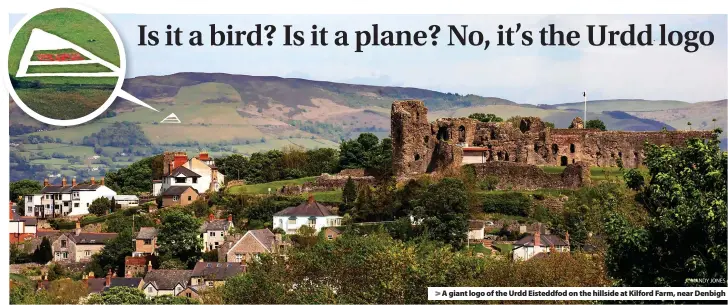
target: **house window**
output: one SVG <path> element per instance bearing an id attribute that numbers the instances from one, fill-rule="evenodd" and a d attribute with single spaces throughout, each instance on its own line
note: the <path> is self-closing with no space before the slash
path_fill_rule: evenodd
<path id="1" fill-rule="evenodd" d="M 150 294 L 151 293 L 153 292 L 153 287 L 149 286 L 147 290 Z"/>
<path id="2" fill-rule="evenodd" d="M 67 247 L 67 241 L 65 240 L 61 240 L 61 247 L 63 248 Z"/>
<path id="3" fill-rule="evenodd" d="M 63 258 L 66 259 L 68 258 L 68 252 L 63 252 L 62 255 Z"/>
<path id="4" fill-rule="evenodd" d="M 89 250 L 85 250 L 84 254 L 88 257 L 89 256 L 91 256 L 91 251 Z"/>
<path id="5" fill-rule="evenodd" d="M 173 196 L 172 200 L 173 198 L 173 201 L 179 201 L 179 196 Z"/>
<path id="6" fill-rule="evenodd" d="M 197 183 L 197 178 L 195 177 L 192 178 L 192 183 Z"/>
<path id="7" fill-rule="evenodd" d="M 64 207 L 68 207 L 69 205 L 69 203 L 68 202 L 64 202 L 63 206 L 64 204 Z"/>
<path id="8" fill-rule="evenodd" d="M 77 201 L 75 204 L 74 202 L 74 207 L 79 207 L 79 203 Z"/>
<path id="9" fill-rule="evenodd" d="M 241 262 L 242 260 L 242 254 L 236 254 L 235 257 L 235 262 Z"/>
<path id="10" fill-rule="evenodd" d="M 33 208 L 32 207 L 28 207 L 28 212 L 31 213 L 32 213 Z"/>
<path id="11" fill-rule="evenodd" d="M 151 240 L 149 239 L 144 239 L 143 241 L 144 245 L 151 245 Z"/>
<path id="12" fill-rule="evenodd" d="M 332 240 L 333 239 L 333 235 L 329 234 L 327 237 L 328 240 Z"/>
<path id="13" fill-rule="evenodd" d="M 192 201 L 192 197 L 190 196 L 188 196 L 188 201 Z"/>
<path id="14" fill-rule="evenodd" d="M 212 237 L 216 236 L 215 235 L 215 232 L 209 232 L 209 236 Z"/>
<path id="15" fill-rule="evenodd" d="M 220 248 L 219 247 L 219 242 L 215 242 L 214 245 L 214 249 Z"/>
<path id="16" fill-rule="evenodd" d="M 207 284 L 208 287 L 212 287 L 213 286 L 213 282 L 212 281 L 208 281 Z"/>
<path id="17" fill-rule="evenodd" d="M 186 178 L 184 177 L 176 177 L 175 179 L 175 183 L 184 183 L 186 182 Z"/>
<path id="18" fill-rule="evenodd" d="M 312 228 L 315 228 L 316 223 L 316 219 L 312 217 L 313 218 L 309 218 L 308 222 L 308 226 Z"/>
<path id="19" fill-rule="evenodd" d="M 296 218 L 294 217 L 292 217 L 288 219 L 288 224 L 291 225 L 295 225 L 296 223 Z"/>
<path id="20" fill-rule="evenodd" d="M 192 297 L 191 293 L 187 292 L 189 293 L 186 293 L 186 297 L 191 298 Z"/>

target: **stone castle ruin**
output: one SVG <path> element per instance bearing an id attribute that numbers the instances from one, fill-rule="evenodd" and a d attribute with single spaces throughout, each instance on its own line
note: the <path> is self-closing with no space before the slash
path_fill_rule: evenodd
<path id="1" fill-rule="evenodd" d="M 473 164 L 483 168 L 492 168 L 494 164 L 513 164 L 516 168 L 525 165 L 539 165 L 562 166 L 578 165 L 582 166 L 615 167 L 620 159 L 624 167 L 632 168 L 640 165 L 645 157 L 644 150 L 645 142 L 661 145 L 665 144 L 675 146 L 683 145 L 688 138 L 713 138 L 714 131 L 656 131 L 650 132 L 604 131 L 596 129 L 584 129 L 584 122 L 580 117 L 575 118 L 570 129 L 557 129 L 547 127 L 539 117 L 518 117 L 497 123 L 485 123 L 471 118 L 442 118 L 430 123 L 427 118 L 428 110 L 420 100 L 402 100 L 393 102 L 391 110 L 391 136 L 393 144 L 393 170 L 397 177 L 409 177 L 420 174 L 439 172 L 458 168 L 464 164 Z"/>

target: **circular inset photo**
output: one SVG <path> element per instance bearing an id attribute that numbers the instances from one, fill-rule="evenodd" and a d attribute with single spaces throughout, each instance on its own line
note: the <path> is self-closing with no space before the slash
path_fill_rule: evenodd
<path id="1" fill-rule="evenodd" d="M 124 75 L 124 61 L 123 48 L 116 32 L 108 21 L 99 14 L 76 8 L 55 8 L 27 17 L 16 26 L 8 54 L 8 70 L 13 100 L 29 115 L 46 123 L 57 125 L 73 125 L 85 122 L 100 114 L 113 102 L 115 89 L 120 88 Z"/>

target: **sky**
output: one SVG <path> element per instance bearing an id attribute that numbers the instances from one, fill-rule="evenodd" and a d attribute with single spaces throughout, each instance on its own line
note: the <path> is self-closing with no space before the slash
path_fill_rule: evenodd
<path id="1" fill-rule="evenodd" d="M 726 15 L 377 15 L 200 15 L 108 14 L 108 18 L 122 37 L 127 57 L 127 78 L 148 75 L 165 75 L 181 72 L 215 72 L 263 76 L 276 76 L 358 84 L 413 87 L 455 93 L 499 97 L 520 103 L 547 104 L 579 102 L 585 90 L 589 99 L 664 99 L 694 102 L 724 99 L 728 96 L 728 44 Z M 180 28 L 186 41 L 189 31 L 200 30 L 206 43 L 209 39 L 209 25 L 214 24 L 220 29 L 232 25 L 235 30 L 248 30 L 258 23 L 275 25 L 277 29 L 273 46 L 163 46 L 139 46 L 139 25 L 146 25 L 148 30 L 165 31 L 168 24 Z M 608 30 L 625 30 L 634 23 L 638 32 L 647 24 L 653 24 L 653 39 L 660 39 L 659 25 L 664 23 L 668 31 L 710 31 L 715 35 L 712 46 L 701 46 L 697 52 L 687 54 L 681 46 L 648 46 L 644 47 L 590 46 L 586 38 L 588 24 L 607 25 Z M 383 30 L 428 30 L 430 25 L 437 24 L 442 28 L 438 46 L 365 47 L 364 52 L 356 53 L 351 35 L 348 48 L 333 46 L 333 31 L 344 30 L 351 34 L 358 30 L 370 30 L 375 22 Z M 283 24 L 308 32 L 313 24 L 329 30 L 329 46 L 283 46 Z M 449 25 L 468 25 L 468 29 L 480 30 L 492 44 L 487 50 L 474 46 L 447 46 Z M 541 46 L 537 31 L 550 24 L 563 31 L 578 31 L 582 37 L 578 46 Z M 534 33 L 534 44 L 530 46 L 519 45 L 520 36 L 514 36 L 515 46 L 495 46 L 498 25 L 513 27 L 521 23 L 521 31 L 530 30 Z M 11 29 L 24 16 L 10 15 Z"/>

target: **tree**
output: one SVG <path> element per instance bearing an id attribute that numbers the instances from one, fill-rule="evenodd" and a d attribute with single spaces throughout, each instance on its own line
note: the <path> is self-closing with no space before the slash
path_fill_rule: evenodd
<path id="1" fill-rule="evenodd" d="M 591 119 L 593 120 L 588 120 L 585 125 L 585 128 L 588 129 L 598 129 L 602 131 L 607 131 L 606 126 L 603 121 L 602 121 L 598 119 Z"/>
<path id="2" fill-rule="evenodd" d="M 430 185 L 420 198 L 415 211 L 415 219 L 421 219 L 424 230 L 426 230 L 429 238 L 447 243 L 458 249 L 463 247 L 467 238 L 468 226 L 469 207 L 465 187 L 462 181 L 452 178 L 444 178 L 438 183 Z"/>
<path id="3" fill-rule="evenodd" d="M 110 269 L 114 271 L 119 276 L 125 276 L 125 257 L 130 256 L 134 250 L 133 237 L 130 231 L 122 231 L 117 237 L 106 242 L 104 248 L 97 254 L 92 257 L 93 265 L 96 266 L 93 271 L 97 274 L 106 274 L 106 271 Z"/>
<path id="4" fill-rule="evenodd" d="M 688 121 L 687 124 L 690 130 L 692 130 L 692 126 L 691 128 L 692 124 L 692 123 Z"/>
<path id="5" fill-rule="evenodd" d="M 99 294 L 93 294 L 86 300 L 85 304 L 145 304 L 149 303 L 143 291 L 133 287 L 121 286 L 115 286 L 117 287 L 112 287 L 105 291 Z"/>
<path id="6" fill-rule="evenodd" d="M 191 215 L 175 209 L 164 213 L 162 217 L 162 223 L 159 229 L 158 238 L 159 252 L 161 256 L 177 258 L 189 266 L 191 266 L 198 261 L 201 255 L 201 242 L 199 234 L 199 229 L 201 224 L 200 220 Z"/>
<path id="7" fill-rule="evenodd" d="M 728 153 L 720 151 L 718 139 L 714 138 L 706 142 L 701 139 L 689 139 L 684 147 L 647 145 L 645 163 L 649 170 L 650 182 L 637 193 L 636 198 L 649 213 L 650 219 L 646 225 L 640 226 L 632 224 L 622 215 L 612 215 L 607 222 L 609 247 L 606 264 L 611 274 L 621 280 L 621 285 L 632 286 L 655 287 L 659 286 L 726 285 L 722 283 L 698 283 L 687 280 L 693 278 L 726 278 L 727 265 L 726 260 L 727 219 L 726 202 L 726 169 L 728 165 Z"/>
<path id="8" fill-rule="evenodd" d="M 182 296 L 162 295 L 160 296 L 154 297 L 152 300 L 152 304 L 200 304 L 200 302 L 194 299 Z"/>
<path id="9" fill-rule="evenodd" d="M 639 170 L 633 168 L 628 171 L 624 173 L 624 178 L 626 183 L 628 187 L 634 190 L 638 190 L 642 188 L 643 185 L 644 187 L 645 181 L 644 176 L 641 174 Z"/>
<path id="10" fill-rule="evenodd" d="M 56 304 L 77 304 L 79 299 L 87 296 L 89 292 L 87 287 L 81 282 L 66 278 L 62 279 L 51 281 L 48 290 L 48 297 Z"/>
<path id="11" fill-rule="evenodd" d="M 90 213 L 100 216 L 106 215 L 111 209 L 111 202 L 108 198 L 104 197 L 100 197 L 94 200 L 93 200 L 91 204 L 88 209 Z"/>
<path id="12" fill-rule="evenodd" d="M 353 203 L 356 199 L 356 186 L 351 177 L 350 176 L 347 180 L 342 192 L 342 199 L 346 205 Z"/>
<path id="13" fill-rule="evenodd" d="M 544 126 L 546 126 L 546 127 L 554 129 L 555 128 L 555 124 L 551 122 L 545 121 L 543 121 Z"/>
<path id="14" fill-rule="evenodd" d="M 161 264 L 160 265 L 160 269 L 164 269 L 185 270 L 187 267 L 187 263 L 185 263 L 178 259 L 165 256 L 165 258 L 164 256 Z"/>
<path id="15" fill-rule="evenodd" d="M 38 247 L 33 254 L 33 261 L 40 264 L 45 264 L 53 259 L 53 254 L 51 244 L 47 237 L 43 237 L 43 239 Z"/>
<path id="16" fill-rule="evenodd" d="M 477 120 L 483 122 L 503 122 L 503 119 L 491 113 L 486 114 L 482 113 L 474 113 L 469 115 L 469 118 Z"/>

